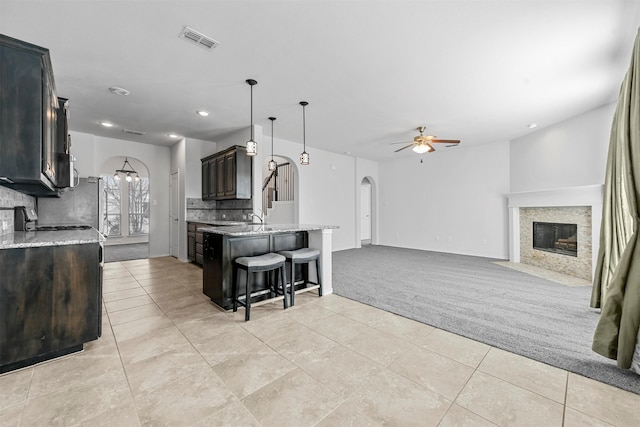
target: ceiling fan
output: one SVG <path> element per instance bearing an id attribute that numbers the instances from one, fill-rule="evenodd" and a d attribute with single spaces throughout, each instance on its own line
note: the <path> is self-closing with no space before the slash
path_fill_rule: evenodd
<path id="1" fill-rule="evenodd" d="M 405 146 L 394 151 L 394 152 L 398 152 L 410 147 L 414 147 L 411 149 L 415 152 L 420 154 L 435 151 L 435 148 L 431 145 L 434 143 L 445 143 L 450 144 L 447 146 L 455 146 L 459 144 L 461 140 L 456 140 L 434 139 L 437 137 L 433 135 L 425 135 L 423 134 L 426 128 L 425 126 L 421 126 L 416 128 L 420 134 L 414 137 L 413 142 Z M 400 142 L 398 143 L 392 143 L 395 144 L 400 144 L 405 142 Z"/>

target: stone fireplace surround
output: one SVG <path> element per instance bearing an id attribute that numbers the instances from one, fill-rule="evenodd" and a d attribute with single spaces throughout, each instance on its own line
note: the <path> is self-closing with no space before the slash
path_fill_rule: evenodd
<path id="1" fill-rule="evenodd" d="M 513 193 L 507 194 L 509 214 L 509 261 L 516 263 L 534 265 L 585 279 L 591 281 L 594 273 L 599 247 L 599 242 L 604 185 L 573 187 Z M 537 254 L 533 257 L 531 252 L 523 251 L 522 245 L 531 241 L 531 226 L 529 222 L 533 219 L 532 215 L 543 215 L 543 219 L 554 218 L 559 222 L 570 217 L 582 232 L 582 248 L 579 247 L 579 256 L 575 263 L 571 263 L 567 258 L 574 258 L 551 253 L 544 255 Z M 580 253 L 587 257 L 580 259 Z"/>

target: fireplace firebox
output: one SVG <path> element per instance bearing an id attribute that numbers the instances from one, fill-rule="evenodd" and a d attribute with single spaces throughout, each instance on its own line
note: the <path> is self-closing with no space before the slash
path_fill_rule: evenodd
<path id="1" fill-rule="evenodd" d="M 568 224 L 541 222 L 533 222 L 533 248 L 539 250 L 577 257 L 577 249 L 578 245 L 577 238 L 577 224 Z"/>

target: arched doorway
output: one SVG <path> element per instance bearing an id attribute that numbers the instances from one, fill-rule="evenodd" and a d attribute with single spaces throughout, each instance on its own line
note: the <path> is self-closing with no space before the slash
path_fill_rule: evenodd
<path id="1" fill-rule="evenodd" d="M 110 262 L 149 258 L 149 226 L 151 205 L 150 200 L 150 181 L 147 167 L 140 160 L 130 157 L 117 156 L 106 160 L 100 168 L 100 177 L 102 181 L 102 188 L 100 200 L 100 212 L 102 223 L 102 231 L 107 237 L 105 244 L 105 261 Z M 130 174 L 130 181 L 124 173 L 115 174 L 116 170 L 132 168 L 137 174 Z"/>
<path id="2" fill-rule="evenodd" d="M 262 170 L 262 209 L 265 214 L 265 220 L 271 223 L 285 224 L 298 223 L 298 182 L 297 177 L 298 171 L 294 161 L 286 157 L 273 155 L 273 159 L 277 164 L 277 169 L 271 172 L 268 168 L 268 164 L 272 156 L 264 159 Z"/>
<path id="3" fill-rule="evenodd" d="M 366 177 L 361 180 L 360 193 L 360 240 L 362 245 L 369 245 L 372 241 L 372 227 L 373 223 L 372 221 L 373 217 L 372 212 L 372 187 L 371 183 L 367 177 Z"/>

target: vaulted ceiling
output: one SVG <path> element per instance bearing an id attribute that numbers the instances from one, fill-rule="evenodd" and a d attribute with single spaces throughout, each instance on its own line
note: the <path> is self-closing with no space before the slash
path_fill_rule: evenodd
<path id="1" fill-rule="evenodd" d="M 395 155 L 389 142 L 411 141 L 417 126 L 428 125 L 427 132 L 446 139 L 462 139 L 460 148 L 512 139 L 532 131 L 527 125 L 534 122 L 544 127 L 615 100 L 629 62 L 631 48 L 640 22 L 640 1 L 609 0 L 309 1 L 202 1 L 0 0 L 0 33 L 50 49 L 58 95 L 71 99 L 71 130 L 144 143 L 172 145 L 168 133 L 212 142 L 245 127 L 249 138 L 250 92 L 245 80 L 251 77 L 259 82 L 254 88 L 254 122 L 270 133 L 269 116 L 275 116 L 275 138 L 302 141 L 302 100 L 310 102 L 306 110 L 307 146 L 379 160 L 414 155 L 409 149 Z M 186 25 L 220 43 L 210 51 L 178 38 Z M 115 86 L 131 91 L 126 97 L 112 94 L 108 89 Z M 97 123 L 104 119 L 117 125 L 108 130 Z M 142 136 L 123 133 L 122 129 L 144 132 Z M 195 110 L 207 110 L 211 114 L 203 119 Z"/>

